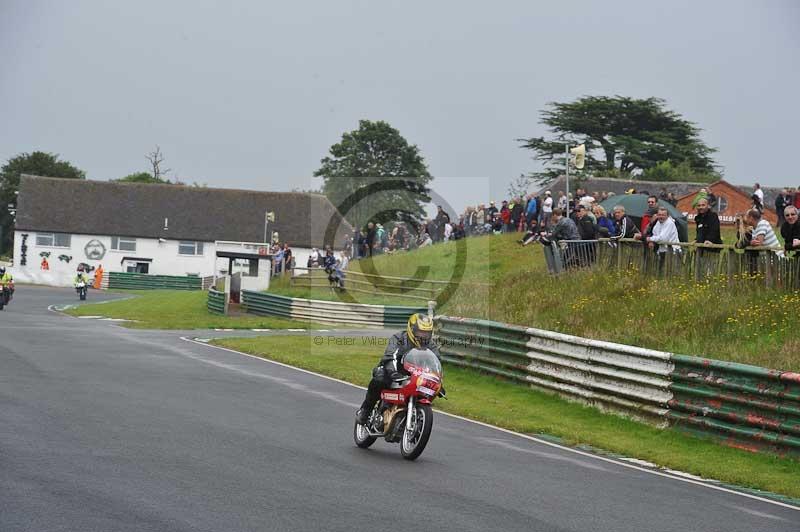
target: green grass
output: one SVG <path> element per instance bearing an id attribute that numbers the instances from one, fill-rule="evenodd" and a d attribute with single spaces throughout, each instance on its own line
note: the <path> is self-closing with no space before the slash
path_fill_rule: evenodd
<path id="1" fill-rule="evenodd" d="M 449 399 L 437 401 L 436 407 L 445 411 L 524 433 L 556 435 L 572 445 L 585 444 L 711 479 L 800 498 L 800 462 L 728 448 L 669 429 L 660 429 L 609 414 L 496 378 L 468 370 L 447 366 L 445 379 Z M 368 344 L 364 339 L 356 338 L 351 346 L 323 337 L 322 345 L 315 345 L 311 337 L 279 336 L 269 337 L 214 340 L 215 344 L 289 364 L 364 386 L 368 383 L 372 368 L 381 354 L 382 347 Z"/>
<path id="2" fill-rule="evenodd" d="M 77 316 L 99 315 L 119 319 L 134 320 L 123 324 L 129 327 L 147 329 L 199 329 L 222 328 L 247 329 L 254 328 L 284 329 L 289 328 L 317 328 L 322 326 L 305 322 L 301 322 L 275 317 L 265 317 L 247 314 L 240 316 L 224 316 L 211 313 L 206 309 L 207 291 L 153 290 L 151 291 L 128 291 L 124 293 L 133 296 L 129 299 L 82 305 L 65 310 L 68 315 Z"/>
<path id="3" fill-rule="evenodd" d="M 754 287 L 752 283 L 742 282 L 733 287 L 720 280 L 700 284 L 650 279 L 613 271 L 605 273 L 578 271 L 555 277 L 547 273 L 541 245 L 523 247 L 516 243 L 519 233 L 467 239 L 465 269 L 462 281 L 449 301 L 436 311 L 441 314 L 486 319 L 661 350 L 786 370 L 800 370 L 800 340 L 797 336 L 795 310 L 800 302 L 800 294 Z M 378 256 L 370 261 L 352 261 L 352 268 L 358 271 L 373 268 L 382 274 L 401 277 L 424 276 L 430 279 L 449 279 L 457 261 L 457 243 L 447 243 L 411 252 Z M 309 297 L 308 290 L 293 288 L 284 279 L 282 284 L 275 282 L 271 291 L 297 297 Z M 357 301 L 384 304 L 407 304 L 390 294 L 363 299 L 360 294 L 352 294 Z M 335 299 L 335 295 L 327 289 L 311 293 L 312 298 Z M 726 242 L 734 241 L 729 230 L 723 235 Z M 416 271 L 421 267 L 429 268 L 426 273 Z"/>

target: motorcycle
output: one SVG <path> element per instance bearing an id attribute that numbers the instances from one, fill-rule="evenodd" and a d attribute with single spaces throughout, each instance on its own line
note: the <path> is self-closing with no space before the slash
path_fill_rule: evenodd
<path id="1" fill-rule="evenodd" d="M 81 301 L 86 300 L 87 290 L 87 284 L 85 281 L 81 280 L 76 283 L 75 286 L 77 292 Z"/>
<path id="2" fill-rule="evenodd" d="M 0 310 L 4 310 L 4 307 L 9 304 L 12 299 L 14 290 L 13 287 L 6 284 L 2 286 L 2 290 L 0 293 Z"/>
<path id="3" fill-rule="evenodd" d="M 435 354 L 429 349 L 413 349 L 404 357 L 403 364 L 404 372 L 398 372 L 393 375 L 389 387 L 381 391 L 381 399 L 370 413 L 365 424 L 359 424 L 357 419 L 354 426 L 354 441 L 359 448 L 369 448 L 378 438 L 383 437 L 387 443 L 400 443 L 401 456 L 408 460 L 414 460 L 420 456 L 429 441 L 433 423 L 432 410 L 432 403 L 442 389 L 442 366 Z"/>

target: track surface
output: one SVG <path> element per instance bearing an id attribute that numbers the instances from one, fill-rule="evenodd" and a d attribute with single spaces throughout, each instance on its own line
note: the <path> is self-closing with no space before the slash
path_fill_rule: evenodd
<path id="1" fill-rule="evenodd" d="M 8 309 L 0 317 L 0 531 L 159 531 L 362 531 L 410 526 L 422 530 L 497 531 L 793 531 L 800 531 L 800 511 L 655 475 L 556 448 L 457 419 L 436 415 L 432 440 L 422 457 L 412 464 L 401 459 L 398 446 L 378 442 L 367 452 L 352 444 L 352 415 L 363 394 L 361 390 L 299 371 L 180 339 L 175 332 L 128 330 L 107 322 L 71 318 L 47 310 L 48 305 L 77 302 L 73 290 L 21 286 Z M 90 300 L 97 301 L 101 295 L 90 291 Z"/>

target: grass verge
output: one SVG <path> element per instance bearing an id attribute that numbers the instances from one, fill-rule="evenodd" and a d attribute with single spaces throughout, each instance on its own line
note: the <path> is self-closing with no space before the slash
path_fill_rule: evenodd
<path id="1" fill-rule="evenodd" d="M 123 323 L 126 327 L 148 329 L 207 329 L 222 328 L 245 329 L 257 328 L 272 329 L 303 328 L 322 328 L 322 325 L 297 321 L 276 317 L 266 317 L 247 314 L 238 316 L 226 316 L 210 313 L 206 307 L 207 295 L 205 291 L 154 290 L 150 291 L 130 291 L 125 293 L 134 296 L 129 299 L 82 305 L 65 310 L 67 314 L 74 316 L 91 316 L 96 315 L 134 321 Z M 323 326 L 329 330 L 332 326 Z"/>
<path id="2" fill-rule="evenodd" d="M 478 318 L 556 331 L 574 335 L 655 349 L 792 371 L 800 371 L 800 341 L 797 337 L 795 310 L 800 302 L 800 293 L 760 288 L 754 280 L 740 279 L 729 287 L 726 279 L 713 279 L 704 283 L 646 278 L 630 272 L 571 271 L 556 277 L 547 273 L 541 245 L 522 247 L 516 242 L 520 233 L 507 234 L 468 238 L 463 250 L 464 270 L 461 283 L 448 301 L 437 309 L 438 313 L 461 317 Z M 444 280 L 450 278 L 459 260 L 459 242 L 450 242 L 412 251 L 351 262 L 351 269 L 358 271 L 376 271 L 384 275 Z M 328 289 L 309 290 L 291 286 L 286 278 L 274 283 L 271 291 L 289 296 L 322 299 L 337 299 Z M 392 293 L 362 298 L 362 294 L 352 293 L 357 302 L 387 304 L 407 304 Z M 725 241 L 732 242 L 733 238 L 726 232 Z"/>
<path id="3" fill-rule="evenodd" d="M 660 429 L 609 414 L 490 376 L 459 368 L 447 367 L 446 372 L 447 401 L 439 400 L 435 407 L 445 411 L 523 433 L 555 435 L 572 445 L 586 444 L 616 453 L 649 461 L 658 465 L 749 488 L 765 490 L 800 499 L 800 462 L 728 448 L 669 429 Z M 275 336 L 214 340 L 215 344 L 296 366 L 360 385 L 366 386 L 373 367 L 380 354 L 381 346 L 371 345 L 369 338 L 356 338 L 352 341 L 322 337 L 321 346 L 309 336 Z"/>

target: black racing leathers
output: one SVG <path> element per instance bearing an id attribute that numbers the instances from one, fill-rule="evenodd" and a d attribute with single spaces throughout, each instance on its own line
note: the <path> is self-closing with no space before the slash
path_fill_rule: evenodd
<path id="1" fill-rule="evenodd" d="M 361 406 L 362 416 L 366 416 L 380 398 L 380 392 L 390 384 L 392 374 L 403 369 L 403 360 L 406 354 L 417 347 L 409 339 L 406 331 L 401 331 L 391 336 L 385 351 L 378 364 L 373 370 L 373 375 L 368 387 L 365 399 Z M 440 359 L 439 347 L 432 339 L 425 348 L 431 350 Z"/>

